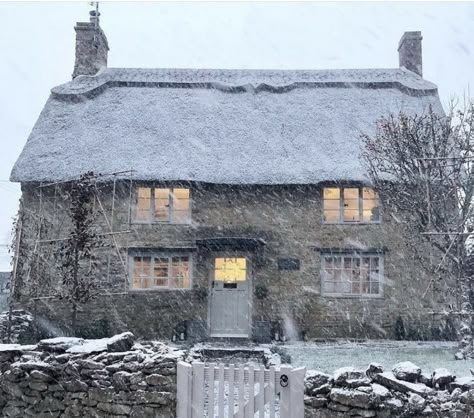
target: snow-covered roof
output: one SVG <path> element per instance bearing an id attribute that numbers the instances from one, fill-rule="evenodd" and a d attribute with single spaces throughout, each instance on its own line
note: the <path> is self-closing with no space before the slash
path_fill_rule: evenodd
<path id="1" fill-rule="evenodd" d="M 101 174 L 133 169 L 133 178 L 141 180 L 184 180 L 214 183 L 239 184 L 309 184 L 329 180 L 365 180 L 365 174 L 358 157 L 361 133 L 373 133 L 376 119 L 400 111 L 420 114 L 427 111 L 429 106 L 442 113 L 436 85 L 407 70 L 397 69 L 294 71 L 290 70 L 199 70 L 177 69 L 107 69 L 95 76 L 81 76 L 70 82 L 54 88 L 11 174 L 11 180 L 19 182 L 57 181 L 72 178 L 90 170 Z"/>

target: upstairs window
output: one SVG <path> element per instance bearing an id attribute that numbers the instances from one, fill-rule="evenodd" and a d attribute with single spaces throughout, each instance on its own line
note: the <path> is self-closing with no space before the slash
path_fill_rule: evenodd
<path id="1" fill-rule="evenodd" d="M 383 259 L 381 255 L 375 254 L 343 254 L 339 255 L 323 254 L 322 258 L 321 281 L 323 295 L 331 296 L 344 296 L 348 295 L 369 296 L 378 296 L 382 295 Z"/>
<path id="2" fill-rule="evenodd" d="M 131 288 L 135 290 L 138 289 L 158 289 L 162 288 L 181 289 L 190 288 L 190 256 L 186 255 L 175 256 L 147 254 L 135 255 L 132 258 L 132 279 Z"/>
<path id="3" fill-rule="evenodd" d="M 135 216 L 135 221 L 147 223 L 156 222 L 183 223 L 189 223 L 191 219 L 191 214 L 190 191 L 188 188 L 169 188 L 147 187 L 138 187 L 136 195 L 137 196 Z"/>
<path id="4" fill-rule="evenodd" d="M 325 223 L 363 223 L 380 222 L 380 207 L 378 195 L 373 189 L 365 187 L 325 187 L 323 190 L 323 218 Z"/>

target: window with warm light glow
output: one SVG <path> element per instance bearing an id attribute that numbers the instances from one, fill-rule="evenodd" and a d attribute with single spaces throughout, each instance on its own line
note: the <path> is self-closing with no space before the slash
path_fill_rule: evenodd
<path id="1" fill-rule="evenodd" d="M 136 198 L 135 222 L 150 222 L 190 223 L 191 218 L 191 211 L 190 190 L 187 188 L 169 188 L 147 187 L 137 187 Z"/>
<path id="2" fill-rule="evenodd" d="M 145 255 L 134 255 L 131 260 L 132 264 L 132 278 L 131 289 L 157 289 L 161 288 L 180 289 L 190 288 L 190 256 L 176 255 L 177 256 L 144 254 Z"/>
<path id="3" fill-rule="evenodd" d="M 367 223 L 376 222 L 380 222 L 380 205 L 378 195 L 373 189 L 365 187 L 325 187 L 323 190 L 323 218 L 325 223 L 359 223 L 363 222 Z"/>
<path id="4" fill-rule="evenodd" d="M 247 262 L 246 258 L 215 258 L 214 281 L 233 282 L 245 281 L 247 278 Z"/>
<path id="5" fill-rule="evenodd" d="M 378 296 L 382 295 L 383 259 L 381 255 L 369 254 L 363 254 L 357 255 L 353 254 L 329 255 L 324 254 L 322 258 L 321 280 L 322 292 L 323 295 L 334 295 L 339 296 L 350 295 L 373 296 Z"/>

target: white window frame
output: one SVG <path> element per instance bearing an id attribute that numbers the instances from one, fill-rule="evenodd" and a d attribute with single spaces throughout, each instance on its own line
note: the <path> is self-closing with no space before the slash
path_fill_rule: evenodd
<path id="1" fill-rule="evenodd" d="M 382 253 L 374 252 L 351 252 L 325 252 L 321 253 L 321 263 L 320 276 L 321 296 L 326 297 L 353 298 L 363 299 L 368 298 L 384 298 L 384 292 L 383 286 L 384 282 L 384 256 Z M 325 280 L 326 270 L 325 261 L 325 257 L 337 257 L 341 258 L 342 266 L 344 262 L 344 258 L 351 257 L 352 259 L 359 258 L 359 259 L 366 258 L 378 258 L 378 263 L 379 277 L 378 284 L 379 290 L 378 294 L 364 293 L 352 293 L 352 286 L 351 289 L 351 293 L 331 292 L 325 292 Z M 362 265 L 361 261 L 359 265 Z"/>
<path id="2" fill-rule="evenodd" d="M 382 221 L 382 210 L 381 205 L 380 198 L 376 199 L 378 200 L 379 215 L 378 220 L 368 220 L 370 221 L 363 220 L 363 210 L 364 212 L 363 203 L 363 189 L 370 189 L 376 191 L 376 190 L 369 186 L 351 185 L 340 186 L 336 185 L 324 185 L 321 190 L 322 212 L 322 223 L 325 224 L 380 224 Z M 344 221 L 344 189 L 355 189 L 358 188 L 359 203 L 358 207 L 359 211 L 359 220 L 355 221 Z M 324 189 L 328 188 L 335 188 L 339 189 L 340 193 L 339 198 L 339 219 L 335 221 L 331 221 L 325 220 L 325 206 Z"/>
<path id="3" fill-rule="evenodd" d="M 184 252 L 171 252 L 155 251 L 149 250 L 151 251 L 134 251 L 129 253 L 128 262 L 129 260 L 129 291 L 133 292 L 152 291 L 184 291 L 191 290 L 193 286 L 193 258 L 192 253 Z M 154 258 L 168 258 L 168 286 L 158 286 L 147 288 L 133 288 L 134 270 L 134 257 L 151 257 L 150 271 L 154 271 Z M 169 284 L 171 278 L 170 273 L 172 270 L 172 257 L 188 257 L 188 263 L 189 287 L 181 288 L 170 287 Z"/>
<path id="4" fill-rule="evenodd" d="M 160 185 L 136 185 L 134 192 L 134 199 L 132 223 L 137 224 L 192 224 L 192 192 L 190 187 L 172 186 L 167 187 Z M 179 222 L 173 220 L 173 208 L 174 200 L 172 197 L 172 190 L 181 188 L 189 190 L 189 205 L 188 216 L 185 221 Z M 168 209 L 168 215 L 166 220 L 155 219 L 155 189 L 169 189 L 168 200 L 169 204 Z M 148 209 L 148 219 L 142 220 L 137 219 L 138 203 L 138 188 L 147 188 L 151 189 L 150 206 Z"/>

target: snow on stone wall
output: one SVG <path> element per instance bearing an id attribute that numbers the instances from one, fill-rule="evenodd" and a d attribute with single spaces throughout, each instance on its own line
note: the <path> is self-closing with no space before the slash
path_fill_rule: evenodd
<path id="1" fill-rule="evenodd" d="M 134 343 L 132 333 L 125 333 L 114 337 L 98 340 L 83 340 L 79 338 L 56 338 L 41 341 L 38 345 L 31 346 L 11 344 L 0 345 L 0 417 L 69 417 L 80 416 L 115 417 L 152 417 L 171 418 L 175 416 L 176 389 L 176 365 L 183 353 L 158 342 Z"/>
<path id="2" fill-rule="evenodd" d="M 432 374 L 423 373 L 421 369 L 410 362 L 402 362 L 395 365 L 391 372 L 384 372 L 382 366 L 372 363 L 365 371 L 356 369 L 352 367 L 345 367 L 337 370 L 331 375 L 318 371 L 308 371 L 305 380 L 305 418 L 354 417 L 450 417 L 463 418 L 474 417 L 474 376 L 457 377 L 445 369 L 437 369 Z M 466 373 L 470 372 L 466 364 Z"/>

